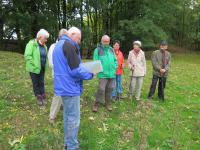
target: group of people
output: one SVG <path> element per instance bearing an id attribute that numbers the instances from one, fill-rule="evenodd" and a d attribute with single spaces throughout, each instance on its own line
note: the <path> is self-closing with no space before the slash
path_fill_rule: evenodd
<path id="1" fill-rule="evenodd" d="M 44 77 L 48 64 L 52 69 L 52 77 L 54 80 L 54 94 L 50 108 L 49 121 L 53 123 L 60 108 L 63 104 L 64 136 L 64 141 L 65 149 L 70 150 L 77 150 L 79 147 L 78 136 L 78 132 L 80 124 L 80 99 L 83 89 L 83 80 L 91 80 L 95 75 L 99 79 L 99 83 L 96 94 L 96 98 L 92 108 L 92 112 L 97 112 L 101 101 L 105 99 L 105 107 L 109 112 L 113 110 L 110 104 L 111 100 L 123 99 L 122 92 L 122 76 L 125 65 L 123 53 L 120 49 L 120 41 L 117 40 L 113 42 L 113 46 L 110 45 L 110 37 L 107 35 L 103 35 L 100 43 L 94 51 L 93 60 L 100 60 L 102 65 L 103 71 L 97 74 L 95 74 L 88 72 L 82 63 L 80 53 L 81 31 L 76 27 L 72 27 L 68 30 L 64 29 L 60 30 L 56 43 L 52 44 L 48 51 L 45 44 L 50 34 L 44 29 L 39 30 L 35 39 L 30 40 L 26 46 L 25 53 L 26 69 L 30 74 L 33 86 L 34 95 L 35 95 L 39 106 L 43 106 L 47 105 L 47 100 L 44 85 Z M 132 99 L 134 95 L 137 102 L 138 100 L 139 102 L 144 78 L 146 74 L 146 62 L 145 55 L 141 48 L 142 46 L 141 41 L 133 41 L 133 49 L 129 52 L 128 59 L 128 67 L 130 71 L 130 77 L 129 98 Z M 169 44 L 165 41 L 161 41 L 159 50 L 154 51 L 152 55 L 153 76 L 148 98 L 148 99 L 152 99 L 156 88 L 157 82 L 159 79 L 158 96 L 161 100 L 164 100 L 164 90 L 168 73 L 170 67 L 171 57 L 170 53 L 167 50 Z"/>

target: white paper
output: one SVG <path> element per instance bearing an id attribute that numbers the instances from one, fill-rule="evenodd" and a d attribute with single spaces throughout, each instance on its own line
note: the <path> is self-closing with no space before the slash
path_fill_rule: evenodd
<path id="1" fill-rule="evenodd" d="M 94 74 L 96 74 L 103 71 L 103 67 L 102 66 L 101 61 L 97 60 L 99 61 L 94 61 L 83 63 L 82 64 L 86 70 Z"/>

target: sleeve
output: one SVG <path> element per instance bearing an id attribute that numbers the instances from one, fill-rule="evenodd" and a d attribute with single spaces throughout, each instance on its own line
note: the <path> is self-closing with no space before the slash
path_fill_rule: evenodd
<path id="1" fill-rule="evenodd" d="M 122 64 L 125 65 L 124 62 L 124 56 L 122 52 Z"/>
<path id="2" fill-rule="evenodd" d="M 78 79 L 79 81 L 79 79 L 84 80 L 89 80 L 93 78 L 93 74 L 87 71 L 82 64 L 81 62 L 78 67 L 72 70 L 69 70 L 70 75 L 74 78 Z"/>
<path id="3" fill-rule="evenodd" d="M 129 69 L 133 68 L 132 67 L 131 60 L 131 53 L 129 51 L 128 59 L 128 61 L 127 59 Z"/>
<path id="4" fill-rule="evenodd" d="M 85 69 L 81 63 L 81 61 L 79 55 L 77 54 L 76 47 L 70 43 L 69 42 L 65 42 L 63 46 L 63 51 L 68 63 L 69 67 L 69 73 L 71 77 L 72 75 L 72 77 L 77 79 L 78 80 L 89 80 L 93 78 L 93 74 L 85 70 Z"/>
<path id="5" fill-rule="evenodd" d="M 118 67 L 118 63 L 115 53 L 114 54 L 114 59 L 115 69 L 119 68 Z"/>
<path id="6" fill-rule="evenodd" d="M 32 42 L 29 42 L 26 46 L 24 55 L 25 59 L 25 61 L 31 64 L 31 65 L 35 65 L 33 63 L 33 56 L 32 55 L 33 51 L 32 46 Z"/>
<path id="7" fill-rule="evenodd" d="M 168 62 L 165 67 L 165 70 L 168 71 L 169 71 L 171 64 L 171 54 L 169 52 L 169 58 Z"/>
<path id="8" fill-rule="evenodd" d="M 97 47 L 94 51 L 93 58 L 94 61 L 99 60 L 98 53 L 98 49 Z"/>
<path id="9" fill-rule="evenodd" d="M 155 52 L 153 52 L 152 55 L 152 64 L 154 69 L 159 71 L 161 68 L 162 67 L 158 64 L 158 60 L 157 60 Z"/>
<path id="10" fill-rule="evenodd" d="M 144 71 L 145 76 L 147 71 L 146 65 L 146 61 L 145 54 L 144 52 L 143 59 Z"/>
<path id="11" fill-rule="evenodd" d="M 48 52 L 48 57 L 49 67 L 53 68 L 53 58 L 52 60 L 53 51 L 55 47 L 55 43 L 51 45 Z"/>
<path id="12" fill-rule="evenodd" d="M 75 68 L 79 67 L 79 65 L 81 62 L 80 58 L 79 58 L 77 50 L 75 46 L 70 43 L 65 41 L 63 45 L 63 51 L 66 58 L 69 66 L 71 70 L 75 69 Z"/>

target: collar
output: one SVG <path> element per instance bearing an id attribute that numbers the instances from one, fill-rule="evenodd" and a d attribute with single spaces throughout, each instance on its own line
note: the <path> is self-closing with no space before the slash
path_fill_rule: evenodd
<path id="1" fill-rule="evenodd" d="M 165 49 L 164 51 L 160 49 L 161 54 L 162 53 L 165 53 L 166 51 Z"/>
<path id="2" fill-rule="evenodd" d="M 64 36 L 61 36 L 59 40 L 64 40 L 68 41 L 72 44 L 79 50 L 80 50 L 80 46 L 69 37 L 66 35 L 62 35 Z"/>
<path id="3" fill-rule="evenodd" d="M 114 50 L 116 55 L 117 55 L 121 52 L 120 49 L 118 50 Z"/>

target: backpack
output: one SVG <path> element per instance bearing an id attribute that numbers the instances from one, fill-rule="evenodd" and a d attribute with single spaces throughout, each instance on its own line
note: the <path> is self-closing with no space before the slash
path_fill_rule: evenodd
<path id="1" fill-rule="evenodd" d="M 98 56 L 103 56 L 104 55 L 104 51 L 102 46 L 101 45 L 97 47 L 98 51 Z M 111 46 L 109 51 L 111 52 L 109 53 L 115 54 L 114 50 Z"/>

